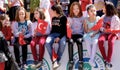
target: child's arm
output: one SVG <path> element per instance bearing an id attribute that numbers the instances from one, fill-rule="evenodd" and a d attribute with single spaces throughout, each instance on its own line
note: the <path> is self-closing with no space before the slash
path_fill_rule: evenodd
<path id="1" fill-rule="evenodd" d="M 87 24 L 85 19 L 83 26 L 84 28 L 85 33 L 86 32 L 87 33 L 91 31 L 91 29 L 89 29 Z"/>
<path id="2" fill-rule="evenodd" d="M 93 37 L 100 32 L 99 31 L 99 30 L 95 32 L 90 36 Z"/>

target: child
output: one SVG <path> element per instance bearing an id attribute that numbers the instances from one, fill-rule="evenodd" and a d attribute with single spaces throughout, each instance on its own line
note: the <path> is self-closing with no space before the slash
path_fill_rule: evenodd
<path id="1" fill-rule="evenodd" d="M 64 51 L 66 43 L 66 26 L 67 18 L 65 17 L 61 8 L 61 6 L 57 5 L 53 5 L 51 8 L 53 16 L 54 16 L 52 19 L 52 24 L 51 22 L 52 26 L 52 27 L 50 35 L 49 34 L 46 40 L 46 45 L 45 45 L 47 49 L 53 63 L 53 68 L 56 68 L 60 65 L 58 63 L 60 60 Z M 54 42 L 58 43 L 59 45 L 57 53 L 54 53 L 59 57 L 55 57 L 53 60 L 52 58 L 54 55 L 53 56 L 52 52 L 57 50 L 53 49 L 52 45 L 53 45 Z"/>
<path id="2" fill-rule="evenodd" d="M 3 34 L 0 30 L 0 70 L 5 70 L 5 61 L 9 60 L 8 59 L 6 56 L 8 53 L 8 49 L 7 42 L 4 38 Z M 7 47 L 7 52 L 6 50 Z"/>
<path id="3" fill-rule="evenodd" d="M 94 5 L 93 4 L 89 4 L 88 6 L 87 4 L 87 10 L 89 17 L 87 17 L 84 23 L 84 31 L 85 29 L 84 39 L 87 49 L 90 59 L 89 62 L 91 66 L 95 67 L 95 61 L 94 60 L 97 48 L 98 39 L 99 35 L 99 30 L 94 31 L 90 29 L 98 22 L 98 20 L 101 18 L 97 17 L 96 16 L 96 9 Z"/>
<path id="4" fill-rule="evenodd" d="M 32 34 L 33 38 L 30 44 L 31 46 L 31 48 L 33 56 L 35 62 L 40 62 L 38 63 L 42 64 L 42 60 L 44 55 L 44 46 L 46 39 L 48 33 L 46 32 L 48 27 L 48 25 L 46 28 L 46 30 L 44 34 L 37 31 L 37 26 L 39 26 L 40 22 L 39 24 L 39 20 L 44 21 L 45 20 L 45 16 L 43 10 L 38 8 L 36 8 L 34 12 L 34 23 L 32 25 Z M 39 44 L 39 58 L 37 57 L 36 44 Z M 46 22 L 44 23 L 40 24 L 42 25 L 47 25 L 49 24 Z M 47 24 L 45 24 L 45 23 L 46 23 Z"/>
<path id="5" fill-rule="evenodd" d="M 74 2 L 71 4 L 70 11 L 70 17 L 68 17 L 68 21 L 70 24 L 70 25 L 72 32 L 72 36 L 69 40 L 68 44 L 69 58 L 69 70 L 72 70 L 74 62 L 73 59 L 73 46 L 76 41 L 78 49 L 79 60 L 79 62 L 78 60 L 79 64 L 78 69 L 81 70 L 83 67 L 83 49 L 82 42 L 83 32 L 84 34 L 83 29 L 83 22 L 84 20 L 81 8 L 81 4 L 80 6 L 79 2 Z"/>
<path id="6" fill-rule="evenodd" d="M 2 28 L 0 28 L 4 35 L 6 40 L 10 43 L 11 43 L 12 37 L 12 31 L 11 26 L 8 15 L 4 14 L 1 14 L 0 17 L 1 20 L 0 21 L 2 26 L 0 27 Z"/>
<path id="7" fill-rule="evenodd" d="M 114 43 L 115 41 L 118 37 L 118 33 L 111 32 L 114 30 L 120 30 L 120 20 L 118 16 L 117 15 L 116 9 L 112 3 L 110 2 L 105 2 L 105 7 L 104 5 L 103 12 L 106 14 L 103 16 L 103 20 L 104 24 L 103 22 L 103 27 L 101 27 L 100 31 L 101 29 L 101 34 L 98 41 L 99 48 L 104 60 L 105 64 L 105 66 L 111 68 L 112 66 L 111 62 L 111 58 L 112 56 Z M 106 55 L 104 45 L 105 40 L 108 40 L 108 51 Z"/>
<path id="8" fill-rule="evenodd" d="M 22 61 L 23 65 L 26 64 L 27 54 L 27 45 L 30 43 L 31 39 L 32 32 L 31 27 L 31 21 L 30 21 L 26 18 L 28 18 L 26 11 L 23 7 L 20 7 L 16 12 L 16 21 L 18 22 L 14 23 L 13 23 L 12 27 L 14 38 L 15 36 L 14 50 L 16 60 L 19 66 L 21 66 L 20 57 L 19 47 L 21 46 L 22 48 Z M 19 36 L 22 35 L 25 41 L 25 43 L 24 44 L 20 44 L 19 39 L 20 39 Z"/>

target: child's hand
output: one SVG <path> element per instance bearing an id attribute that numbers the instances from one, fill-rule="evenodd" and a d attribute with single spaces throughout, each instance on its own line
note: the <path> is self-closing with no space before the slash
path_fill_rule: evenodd
<path id="1" fill-rule="evenodd" d="M 58 43 L 60 39 L 60 38 L 59 37 L 55 38 L 55 41 L 53 42 Z"/>
<path id="2" fill-rule="evenodd" d="M 95 33 L 91 35 L 91 38 L 95 36 L 96 34 Z"/>
<path id="3" fill-rule="evenodd" d="M 25 33 L 25 29 L 23 27 L 22 32 L 23 35 Z"/>

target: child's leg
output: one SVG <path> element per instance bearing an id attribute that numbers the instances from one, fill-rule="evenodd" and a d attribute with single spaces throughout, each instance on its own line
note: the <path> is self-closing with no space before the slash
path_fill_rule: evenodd
<path id="1" fill-rule="evenodd" d="M 101 34 L 99 38 L 98 39 L 98 43 L 99 49 L 101 53 L 103 58 L 105 59 L 103 60 L 106 60 L 106 56 L 107 58 L 104 46 L 104 43 L 107 37 L 107 35 L 105 34 Z"/>
<path id="2" fill-rule="evenodd" d="M 38 59 L 37 56 L 36 45 L 36 41 L 38 41 L 35 37 L 31 42 L 30 44 L 32 53 L 34 60 L 35 61 L 39 60 Z"/>
<path id="3" fill-rule="evenodd" d="M 27 48 L 28 44 L 30 44 L 32 38 L 30 37 L 28 38 L 23 39 L 25 40 L 27 44 L 21 46 L 22 48 L 22 58 L 23 64 L 26 64 L 27 56 L 28 49 Z"/>
<path id="4" fill-rule="evenodd" d="M 79 58 L 79 62 L 83 62 L 83 47 L 82 42 L 82 38 L 78 38 L 76 42 L 77 43 L 78 51 Z"/>
<path id="5" fill-rule="evenodd" d="M 110 34 L 108 38 L 108 50 L 107 61 L 110 62 L 111 62 L 111 58 L 112 56 L 114 43 L 117 38 L 116 34 Z"/>
<path id="6" fill-rule="evenodd" d="M 73 39 L 69 39 L 68 44 L 68 49 L 69 57 L 69 61 L 73 61 L 73 43 L 74 45 Z"/>
<path id="7" fill-rule="evenodd" d="M 97 49 L 98 39 L 94 39 L 92 43 L 92 47 L 90 60 L 93 62 L 94 62 L 94 60 L 96 53 Z"/>
<path id="8" fill-rule="evenodd" d="M 54 38 L 55 38 L 53 34 L 51 35 L 50 35 L 47 37 L 45 47 L 46 47 L 52 61 L 52 46 L 54 42 Z"/>
<path id="9" fill-rule="evenodd" d="M 44 45 L 46 40 L 46 36 L 42 36 L 41 38 L 40 36 L 39 43 L 39 61 L 42 61 L 44 54 L 44 48 L 45 50 Z"/>
<path id="10" fill-rule="evenodd" d="M 66 37 L 64 37 L 66 36 L 62 37 L 59 43 L 58 54 L 57 52 L 58 56 L 58 63 L 60 61 L 65 48 L 66 44 Z"/>
<path id="11" fill-rule="evenodd" d="M 18 38 L 15 38 L 14 48 L 14 52 L 16 61 L 17 62 L 19 66 L 21 66 L 20 59 L 20 53 L 19 48 L 20 46 L 18 42 Z"/>
<path id="12" fill-rule="evenodd" d="M 5 68 L 5 63 L 4 62 L 0 62 L 0 70 L 4 70 Z"/>
<path id="13" fill-rule="evenodd" d="M 91 46 L 91 42 L 89 38 L 89 40 L 85 39 L 85 41 L 84 39 L 87 50 L 89 57 L 91 56 L 91 49 L 92 51 Z"/>
<path id="14" fill-rule="evenodd" d="M 22 60 L 23 64 L 26 64 L 27 56 L 27 44 L 20 47 L 22 47 Z"/>

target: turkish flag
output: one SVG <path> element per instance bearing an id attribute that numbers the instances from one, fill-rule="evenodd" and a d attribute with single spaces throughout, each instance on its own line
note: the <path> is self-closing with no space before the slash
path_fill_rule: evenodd
<path id="1" fill-rule="evenodd" d="M 72 30 L 70 26 L 70 24 L 67 20 L 67 37 L 70 38 L 71 38 L 72 34 Z"/>
<path id="2" fill-rule="evenodd" d="M 102 27 L 103 21 L 103 19 L 99 19 L 96 25 L 95 25 L 90 29 L 95 31 L 98 30 Z"/>
<path id="3" fill-rule="evenodd" d="M 40 20 L 38 20 L 37 31 L 41 33 L 41 34 L 45 34 L 45 33 L 47 29 L 48 23 L 43 20 L 38 19 Z"/>
<path id="4" fill-rule="evenodd" d="M 25 45 L 26 43 L 24 39 L 24 35 L 23 34 L 19 34 L 19 44 L 21 45 Z"/>

